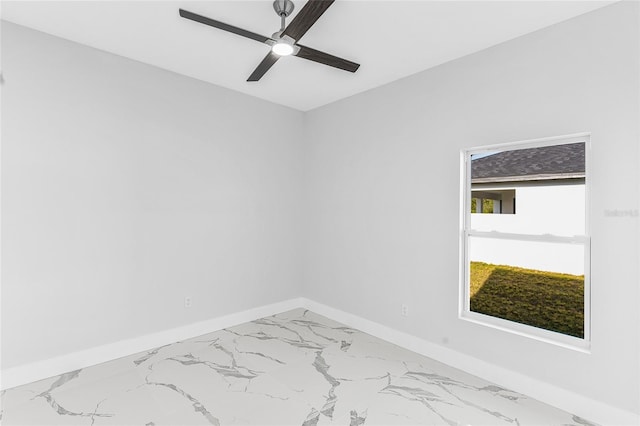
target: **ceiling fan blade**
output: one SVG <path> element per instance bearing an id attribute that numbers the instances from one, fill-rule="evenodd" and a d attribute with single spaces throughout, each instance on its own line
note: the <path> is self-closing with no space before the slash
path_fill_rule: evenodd
<path id="1" fill-rule="evenodd" d="M 273 65 L 280 57 L 280 56 L 270 51 L 257 67 L 247 80 L 249 82 L 254 82 L 260 80 L 262 77 Z"/>
<path id="2" fill-rule="evenodd" d="M 283 34 L 292 38 L 297 41 L 301 38 L 329 7 L 336 0 L 308 0 L 308 1 L 299 12 L 292 20 L 286 28 Z"/>
<path id="3" fill-rule="evenodd" d="M 229 32 L 245 37 L 264 43 L 271 39 L 269 38 L 234 26 L 200 15 L 181 9 L 178 10 L 181 17 L 188 19 L 207 25 Z"/>
<path id="4" fill-rule="evenodd" d="M 302 58 L 347 71 L 354 73 L 359 68 L 360 64 L 325 53 L 299 44 L 300 49 L 296 56 Z"/>

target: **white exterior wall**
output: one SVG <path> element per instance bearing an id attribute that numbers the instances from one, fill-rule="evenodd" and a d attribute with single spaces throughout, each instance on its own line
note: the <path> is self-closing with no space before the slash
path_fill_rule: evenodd
<path id="1" fill-rule="evenodd" d="M 488 232 L 495 231 L 507 233 L 522 234 L 570 236 L 585 235 L 585 184 L 570 185 L 538 186 L 513 186 L 516 190 L 516 214 L 471 214 L 471 229 Z M 551 243 L 537 243 L 487 238 L 471 238 L 469 259 L 489 263 L 516 266 L 533 269 L 580 275 L 584 274 L 584 250 L 582 245 Z"/>
<path id="2" fill-rule="evenodd" d="M 578 244 L 567 244 L 496 239 L 475 237 L 470 237 L 469 254 L 471 261 L 476 261 L 500 265 L 508 265 L 531 269 L 579 275 L 584 275 L 585 256 L 584 247 Z"/>

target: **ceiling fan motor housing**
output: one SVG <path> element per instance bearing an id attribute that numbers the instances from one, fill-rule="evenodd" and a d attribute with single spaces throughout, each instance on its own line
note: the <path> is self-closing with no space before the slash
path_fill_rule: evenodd
<path id="1" fill-rule="evenodd" d="M 287 17 L 291 14 L 294 9 L 294 3 L 290 0 L 275 0 L 273 3 L 273 7 L 278 16 L 282 16 Z"/>

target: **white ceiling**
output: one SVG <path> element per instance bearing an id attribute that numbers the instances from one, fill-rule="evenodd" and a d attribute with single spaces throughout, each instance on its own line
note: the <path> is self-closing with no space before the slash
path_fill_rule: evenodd
<path id="1" fill-rule="evenodd" d="M 245 80 L 270 49 L 267 45 L 178 17 L 178 8 L 184 9 L 267 36 L 279 29 L 279 18 L 272 9 L 271 1 L 137 1 L 2 1 L 2 19 L 149 64 L 300 110 L 306 111 L 384 84 L 584 13 L 611 3 L 607 1 L 407 1 L 337 0 L 300 41 L 306 45 L 360 63 L 360 69 L 353 74 L 294 57 L 281 58 L 259 82 L 249 83 Z M 297 14 L 306 0 L 294 0 Z"/>

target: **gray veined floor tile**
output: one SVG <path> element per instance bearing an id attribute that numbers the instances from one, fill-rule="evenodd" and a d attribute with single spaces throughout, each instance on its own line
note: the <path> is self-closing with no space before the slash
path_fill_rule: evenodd
<path id="1" fill-rule="evenodd" d="M 294 425 L 306 426 L 339 425 L 359 426 L 364 425 L 568 425 L 587 426 L 591 423 L 555 408 L 305 310 L 298 309 L 146 351 L 105 363 L 4 391 L 2 395 L 2 425 L 141 425 L 150 426 L 173 425 Z"/>

